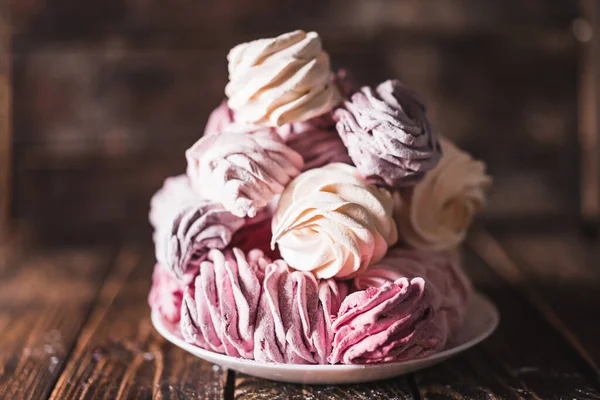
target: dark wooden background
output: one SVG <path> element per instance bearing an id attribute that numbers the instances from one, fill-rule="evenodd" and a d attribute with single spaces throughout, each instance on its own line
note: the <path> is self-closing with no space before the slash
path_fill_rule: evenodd
<path id="1" fill-rule="evenodd" d="M 147 398 L 302 399 L 390 398 L 399 399 L 600 399 L 599 240 L 582 233 L 580 220 L 599 222 L 600 1 L 530 0 L 295 0 L 287 1 L 261 0 L 0 0 L 0 399 L 143 399 Z M 466 242 L 464 265 L 475 287 L 496 302 L 502 316 L 499 330 L 482 344 L 434 368 L 387 381 L 348 386 L 278 384 L 227 371 L 200 360 L 167 343 L 152 329 L 146 300 L 154 260 L 147 217 L 149 199 L 165 177 L 185 170 L 184 150 L 198 138 L 209 112 L 222 100 L 228 49 L 236 43 L 297 28 L 319 30 L 336 65 L 349 67 L 358 79 L 371 85 L 389 77 L 401 77 L 424 95 L 436 128 L 487 162 L 495 181 L 486 212 Z"/>
<path id="2" fill-rule="evenodd" d="M 494 221 L 520 218 L 551 221 L 578 216 L 580 211 L 581 152 L 578 136 L 578 103 L 587 29 L 578 2 L 558 0 L 438 0 L 434 1 L 356 0 L 252 0 L 191 1 L 129 0 L 14 0 L 10 5 L 5 48 L 13 60 L 0 64 L 0 70 L 11 71 L 12 92 L 12 184 L 10 213 L 18 225 L 42 241 L 64 242 L 149 236 L 146 219 L 149 199 L 165 177 L 185 171 L 184 150 L 197 139 L 210 111 L 221 101 L 227 77 L 226 53 L 236 43 L 299 28 L 319 31 L 336 66 L 347 66 L 362 83 L 374 84 L 386 78 L 399 77 L 417 89 L 427 101 L 435 128 L 486 161 L 495 180 L 485 218 Z"/>

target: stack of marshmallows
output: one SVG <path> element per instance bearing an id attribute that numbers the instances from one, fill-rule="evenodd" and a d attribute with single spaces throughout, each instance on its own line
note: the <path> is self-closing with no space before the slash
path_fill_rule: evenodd
<path id="1" fill-rule="evenodd" d="M 150 215 L 157 258 L 149 301 L 151 308 L 189 343 L 210 351 L 262 362 L 305 364 L 358 364 L 400 361 L 428 356 L 443 349 L 451 333 L 462 325 L 472 287 L 459 266 L 458 249 L 476 211 L 482 207 L 490 181 L 484 165 L 432 130 L 422 101 L 399 80 L 388 80 L 375 87 L 357 87 L 342 70 L 334 74 L 317 32 L 294 31 L 274 38 L 256 40 L 233 47 L 228 56 L 229 81 L 225 89 L 227 99 L 212 112 L 202 137 L 186 151 L 187 174 L 169 178 L 152 199 Z"/>

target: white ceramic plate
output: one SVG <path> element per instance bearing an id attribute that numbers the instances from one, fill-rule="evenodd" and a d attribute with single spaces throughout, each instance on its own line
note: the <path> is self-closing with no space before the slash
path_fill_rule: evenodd
<path id="1" fill-rule="evenodd" d="M 156 311 L 152 313 L 152 322 L 157 331 L 170 342 L 202 359 L 215 364 L 250 375 L 272 380 L 298 383 L 317 384 L 341 384 L 365 382 L 390 378 L 432 366 L 445 360 L 477 344 L 489 336 L 496 328 L 499 322 L 499 314 L 496 308 L 487 298 L 480 294 L 475 294 L 469 305 L 465 324 L 450 339 L 445 350 L 425 358 L 410 361 L 363 365 L 300 365 L 265 363 L 233 357 L 216 353 L 196 347 L 184 341 L 178 331 L 178 326 L 165 322 Z"/>

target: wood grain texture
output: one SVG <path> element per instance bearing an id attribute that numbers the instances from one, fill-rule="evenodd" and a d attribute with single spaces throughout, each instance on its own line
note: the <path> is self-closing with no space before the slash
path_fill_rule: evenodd
<path id="1" fill-rule="evenodd" d="M 17 208 L 22 210 L 37 236 L 47 238 L 46 243 L 57 244 L 66 242 L 71 243 L 83 240 L 118 241 L 135 240 L 140 237 L 151 237 L 151 231 L 148 221 L 149 199 L 160 188 L 166 176 L 179 174 L 185 171 L 184 150 L 174 152 L 170 147 L 161 154 L 154 152 L 143 157 L 132 157 L 123 163 L 100 164 L 97 168 L 80 167 L 76 162 L 72 168 L 60 166 L 55 170 L 48 168 L 34 172 L 23 171 L 23 165 L 16 170 L 21 189 L 30 193 L 36 192 L 48 194 L 47 201 L 41 202 L 31 197 L 18 204 Z M 77 224 L 65 224 L 64 220 L 67 216 L 71 220 L 78 220 Z M 136 187 L 137 191 L 132 191 L 131 187 Z M 73 190 L 76 186 L 80 190 Z"/>
<path id="2" fill-rule="evenodd" d="M 74 399 L 143 399 L 150 398 L 165 399 L 212 398 L 219 399 L 223 397 L 227 375 L 224 371 L 189 354 L 168 343 L 157 334 L 150 322 L 150 312 L 146 300 L 150 285 L 154 257 L 148 251 L 141 257 L 139 251 L 133 249 L 122 253 L 104 284 L 87 323 L 83 328 L 73 354 L 58 380 L 50 398 L 59 400 Z"/>
<path id="3" fill-rule="evenodd" d="M 600 114 L 600 4 L 594 0 L 581 0 L 581 17 L 573 23 L 575 36 L 580 42 L 579 89 L 579 106 L 578 127 L 581 157 L 580 165 L 581 171 L 580 207 L 583 218 L 597 223 L 600 216 L 600 124 L 598 115 Z"/>
<path id="4" fill-rule="evenodd" d="M 509 0 L 501 2 L 474 0 L 439 0 L 433 3 L 401 0 L 372 0 L 367 3 L 361 0 L 312 0 L 280 2 L 272 0 L 257 0 L 250 3 L 244 0 L 226 0 L 201 4 L 194 2 L 178 2 L 167 8 L 160 0 L 150 0 L 126 4 L 119 0 L 106 0 L 97 4 L 84 5 L 76 0 L 29 0 L 15 2 L 16 34 L 30 41 L 41 40 L 76 40 L 74 33 L 78 34 L 83 41 L 100 40 L 108 36 L 126 34 L 143 40 L 148 35 L 163 31 L 172 31 L 185 38 L 190 31 L 199 30 L 205 33 L 206 39 L 221 40 L 248 30 L 260 30 L 260 35 L 289 30 L 291 26 L 340 34 L 359 31 L 364 36 L 377 31 L 398 28 L 414 31 L 433 31 L 442 34 L 453 34 L 467 30 L 493 30 L 499 27 L 543 24 L 554 25 L 576 14 L 576 4 L 558 0 L 524 3 L 518 0 Z"/>
<path id="5" fill-rule="evenodd" d="M 492 270 L 472 250 L 466 249 L 464 264 L 476 287 L 491 298 L 498 307 L 501 315 L 501 323 L 496 333 L 483 343 L 461 355 L 433 368 L 415 373 L 418 388 L 422 399 L 446 399 L 479 398 L 497 399 L 512 398 L 541 399 L 599 399 L 595 377 L 587 372 L 584 362 L 553 327 L 528 300 Z"/>
<path id="6" fill-rule="evenodd" d="M 93 251 L 37 251 L 18 262 L 0 265 L 0 398 L 105 399 L 187 399 L 191 398 L 238 399 L 368 399 L 372 398 L 409 399 L 600 399 L 598 376 L 589 361 L 596 358 L 598 328 L 594 326 L 598 300 L 592 289 L 598 286 L 598 272 L 593 263 L 600 254 L 599 248 L 581 242 L 576 235 L 508 234 L 497 236 L 478 229 L 472 236 L 464 255 L 464 264 L 475 285 L 498 305 L 502 320 L 498 332 L 475 348 L 436 367 L 400 378 L 366 384 L 313 386 L 279 383 L 228 372 L 194 357 L 164 341 L 152 328 L 146 303 L 153 257 L 149 252 L 127 247 L 118 253 L 107 272 L 108 253 Z"/>
<path id="7" fill-rule="evenodd" d="M 9 0 L 2 0 L 0 3 L 0 244 L 7 241 L 8 232 L 10 227 L 11 200 L 12 192 L 11 184 L 12 170 L 12 133 L 11 129 L 12 97 L 11 62 L 12 62 L 11 45 L 11 26 Z"/>
<path id="8" fill-rule="evenodd" d="M 363 384 L 345 385 L 306 385 L 275 382 L 253 377 L 243 374 L 236 374 L 234 398 L 239 400 L 278 399 L 288 399 L 292 400 L 311 399 L 317 400 L 336 399 L 414 399 L 409 383 L 409 377 L 399 377 L 383 381 Z"/>
<path id="9" fill-rule="evenodd" d="M 576 349 L 592 370 L 600 377 L 600 326 L 595 322 L 600 313 L 600 270 L 598 264 L 600 249 L 597 244 L 588 240 L 582 236 L 577 226 L 567 226 L 562 231 L 537 235 L 517 232 L 491 235 L 482 231 L 473 242 L 476 249 L 496 271 L 510 281 L 524 293 L 542 316 L 547 319 L 572 347 Z"/>
<path id="10" fill-rule="evenodd" d="M 100 287 L 109 259 L 108 252 L 83 250 L 71 251 L 37 251 L 33 254 L 26 254 L 19 260 L 8 258 L 9 262 L 0 262 L 0 399 L 38 399 L 47 397 L 66 362 L 88 313 L 90 306 Z"/>

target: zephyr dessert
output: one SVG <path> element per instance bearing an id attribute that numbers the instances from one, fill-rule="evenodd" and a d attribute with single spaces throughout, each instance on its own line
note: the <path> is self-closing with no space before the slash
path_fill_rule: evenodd
<path id="1" fill-rule="evenodd" d="M 426 107 L 416 94 L 399 80 L 389 79 L 374 87 L 356 85 L 344 70 L 333 73 L 318 33 L 295 31 L 275 37 L 236 45 L 228 55 L 229 82 L 224 90 L 227 97 L 210 115 L 202 136 L 186 151 L 187 173 L 169 178 L 151 200 L 150 219 L 157 258 L 148 300 L 153 312 L 178 327 L 180 336 L 192 345 L 225 355 L 269 363 L 310 364 L 368 364 L 410 360 L 425 357 L 443 350 L 453 332 L 462 326 L 472 289 L 456 254 L 477 211 L 484 205 L 486 191 L 491 183 L 483 162 L 477 161 L 446 138 L 439 136 L 428 120 Z"/>

